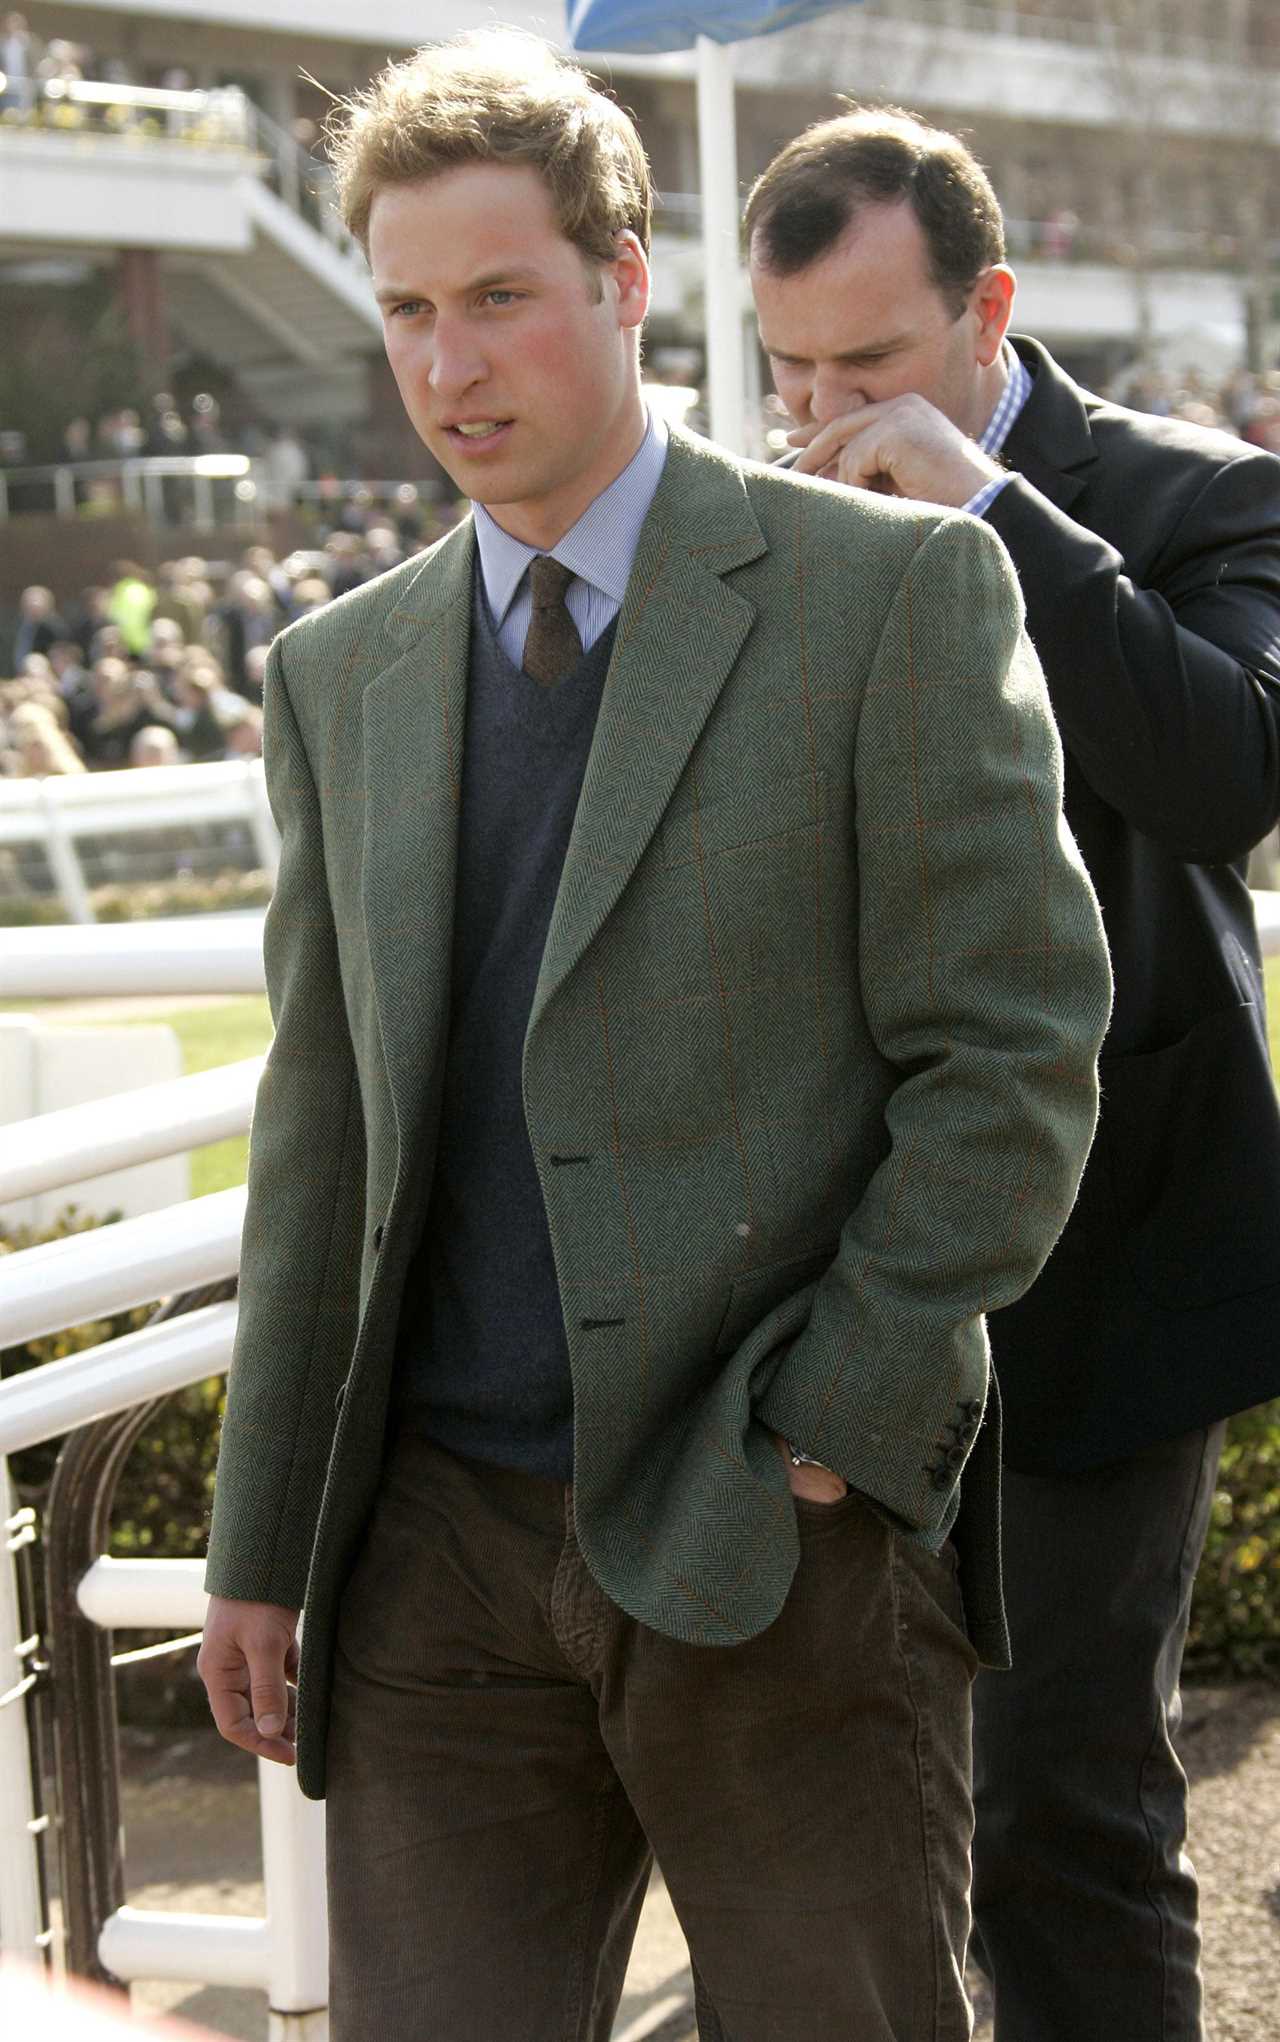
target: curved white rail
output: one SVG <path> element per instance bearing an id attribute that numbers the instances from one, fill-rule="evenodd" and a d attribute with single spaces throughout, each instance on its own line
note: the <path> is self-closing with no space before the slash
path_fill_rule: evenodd
<path id="1" fill-rule="evenodd" d="M 105 1099 L 45 1113 L 5 1129 L 0 1168 L 0 1211 L 9 1202 L 173 1154 L 178 1130 L 184 1147 L 196 1148 L 247 1132 L 264 1058 L 260 1056 L 187 1077 L 143 1087 Z"/>
<path id="2" fill-rule="evenodd" d="M 0 1286 L 0 1345 L 13 1345 L 227 1277 L 238 1271 L 246 1190 L 241 1185 L 148 1214 L 32 1247 L 5 1258 Z M 43 1384 L 48 1382 L 50 1368 L 65 1364 L 47 1364 L 38 1373 Z M 109 1351 L 118 1352 L 123 1342 L 113 1341 Z"/>

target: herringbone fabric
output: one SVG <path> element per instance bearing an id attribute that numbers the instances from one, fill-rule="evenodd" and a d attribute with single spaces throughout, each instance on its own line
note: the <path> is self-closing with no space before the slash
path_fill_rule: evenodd
<path id="1" fill-rule="evenodd" d="M 523 655 L 524 670 L 543 686 L 555 687 L 582 658 L 583 647 L 577 627 L 567 607 L 566 594 L 573 572 L 549 555 L 538 555 L 531 561 L 528 571 L 533 609 Z"/>
<path id="2" fill-rule="evenodd" d="M 935 1548 L 948 1533 L 989 1380 L 984 1316 L 1031 1283 L 1069 1211 L 1096 1115 L 1096 1058 L 1110 987 L 1097 905 L 1061 815 L 1061 754 L 1007 556 L 981 522 L 754 468 L 676 431 L 634 562 L 525 1038 L 522 1099 L 549 1225 L 574 1380 L 576 1525 L 586 1563 L 613 1604 L 662 1634 L 709 1647 L 753 1638 L 778 1616 L 797 1565 L 795 1514 L 771 1427 L 834 1466 L 909 1538 Z M 283 845 L 265 952 L 277 1032 L 253 1120 L 240 1311 L 206 1579 L 219 1594 L 307 1605 L 300 1690 L 300 1779 L 321 1793 L 334 1614 L 379 1485 L 401 1292 L 430 1189 L 448 1032 L 461 750 L 465 726 L 474 534 L 466 524 L 425 555 L 304 620 L 276 642 L 267 670 L 267 775 Z"/>

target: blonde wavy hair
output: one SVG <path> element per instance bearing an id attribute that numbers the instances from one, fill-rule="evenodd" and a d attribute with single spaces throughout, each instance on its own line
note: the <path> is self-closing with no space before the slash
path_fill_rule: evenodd
<path id="1" fill-rule="evenodd" d="M 337 102 L 324 127 L 344 224 L 367 253 L 370 210 L 380 189 L 423 181 L 474 162 L 531 166 L 545 181 L 561 232 L 589 261 L 612 261 L 618 232 L 630 229 L 648 252 L 653 198 L 648 161 L 632 120 L 588 75 L 538 38 L 509 28 L 469 32 L 389 65 L 364 92 Z"/>

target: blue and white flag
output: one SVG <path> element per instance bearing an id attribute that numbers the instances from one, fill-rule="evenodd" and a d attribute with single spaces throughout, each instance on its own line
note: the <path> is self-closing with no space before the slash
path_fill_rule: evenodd
<path id="1" fill-rule="evenodd" d="M 566 0 L 569 40 L 574 49 L 650 54 L 692 48 L 700 35 L 724 44 L 781 30 L 838 10 L 846 0 Z"/>

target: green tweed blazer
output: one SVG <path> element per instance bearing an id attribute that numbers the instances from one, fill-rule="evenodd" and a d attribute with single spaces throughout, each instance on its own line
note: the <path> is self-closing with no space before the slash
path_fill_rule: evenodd
<path id="1" fill-rule="evenodd" d="M 959 1480 L 989 1388 L 985 1316 L 1031 1283 L 1067 1217 L 1095 1123 L 1097 1052 L 1109 1010 L 1109 975 L 1096 902 L 1061 815 L 1061 754 L 1008 556 L 981 522 L 746 465 L 677 432 L 635 558 L 525 1040 L 524 1105 L 549 1223 L 575 1388 L 575 1514 L 587 1563 L 618 1606 L 670 1636 L 714 1648 L 758 1634 L 781 1609 L 798 1558 L 795 1518 L 772 1427 L 833 1466 L 910 1537 L 938 1545 L 955 1519 Z M 211 1592 L 304 1607 L 298 1759 L 304 1792 L 321 1794 L 335 1613 L 379 1488 L 400 1293 L 429 1202 L 450 1009 L 450 956 L 474 550 L 469 521 L 432 549 L 284 632 L 267 665 L 267 778 L 283 851 L 265 942 L 275 1034 L 253 1117 L 239 1325 L 219 1465 L 207 1577 Z"/>

